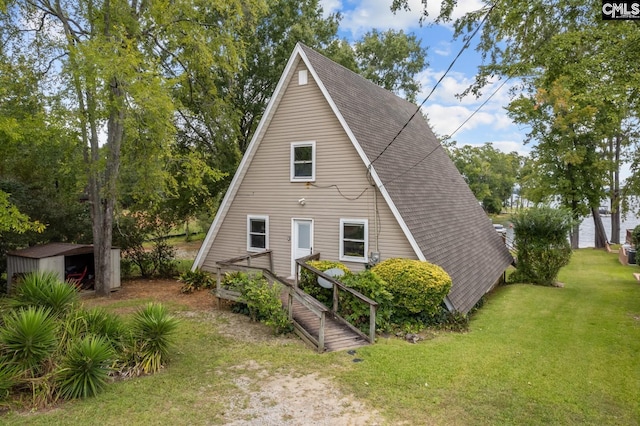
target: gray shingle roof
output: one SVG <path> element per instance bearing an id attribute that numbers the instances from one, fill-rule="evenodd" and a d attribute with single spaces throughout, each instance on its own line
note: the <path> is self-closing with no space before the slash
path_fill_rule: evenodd
<path id="1" fill-rule="evenodd" d="M 63 255 L 67 256 L 90 253 L 93 253 L 93 245 L 62 243 L 49 243 L 47 244 L 34 246 L 19 250 L 7 252 L 7 254 L 11 256 L 39 259 L 43 258 L 59 256 Z"/>
<path id="2" fill-rule="evenodd" d="M 369 160 L 392 201 L 423 254 L 425 259 L 444 268 L 452 278 L 453 285 L 448 298 L 454 309 L 466 314 L 492 286 L 512 261 L 512 257 L 466 183 L 422 116 L 417 114 L 392 144 L 388 145 L 416 110 L 417 106 L 376 85 L 305 46 L 300 46 L 315 72 Z"/>

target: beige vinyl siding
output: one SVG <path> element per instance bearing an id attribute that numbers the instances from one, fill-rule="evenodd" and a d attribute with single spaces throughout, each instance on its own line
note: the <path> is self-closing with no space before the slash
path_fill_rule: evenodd
<path id="1" fill-rule="evenodd" d="M 393 257 L 417 257 L 380 193 L 374 197 L 374 188 L 369 182 L 366 168 L 310 72 L 307 85 L 298 85 L 297 78 L 289 80 L 281 100 L 268 125 L 263 128 L 263 136 L 223 220 L 203 264 L 204 269 L 215 270 L 215 262 L 247 253 L 247 215 L 269 216 L 268 245 L 273 252 L 275 272 L 288 277 L 291 273 L 292 219 L 314 219 L 313 253 L 320 252 L 323 259 L 338 260 L 340 245 L 340 219 L 368 219 L 369 251 L 380 251 L 382 259 Z M 315 141 L 316 153 L 315 182 L 290 182 L 290 155 L 292 143 Z M 306 68 L 301 60 L 293 70 L 294 75 Z M 364 264 L 351 262 L 347 265 L 356 270 L 364 268 Z M 302 198 L 306 199 L 304 207 L 298 201 Z M 376 201 L 378 213 L 376 220 Z"/>

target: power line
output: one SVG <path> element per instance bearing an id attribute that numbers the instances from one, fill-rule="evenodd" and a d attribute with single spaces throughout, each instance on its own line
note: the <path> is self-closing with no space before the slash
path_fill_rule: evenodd
<path id="1" fill-rule="evenodd" d="M 447 137 L 450 138 L 468 122 L 482 107 L 484 107 L 493 96 L 510 80 L 510 76 L 509 78 L 505 79 L 499 87 L 466 119 Z M 443 146 L 439 143 L 423 157 L 413 165 L 398 175 L 386 182 L 383 182 L 383 186 L 394 181 L 403 176 L 416 167 L 425 160 L 439 148 Z"/>
<path id="2" fill-rule="evenodd" d="M 495 2 L 486 13 L 483 19 L 462 47 L 445 72 L 436 83 L 428 95 L 421 103 L 416 110 L 404 124 L 394 137 L 376 157 L 370 164 L 371 165 L 380 158 L 408 125 L 412 119 L 416 116 L 423 106 L 446 76 L 463 52 L 469 47 L 470 43 L 484 23 L 496 5 L 497 2 Z"/>
<path id="3" fill-rule="evenodd" d="M 465 125 L 481 108 L 485 106 L 492 97 L 510 80 L 510 76 L 508 78 L 504 80 L 502 84 L 480 105 L 477 109 L 458 126 L 451 134 L 447 135 L 447 139 L 449 139 Z"/>

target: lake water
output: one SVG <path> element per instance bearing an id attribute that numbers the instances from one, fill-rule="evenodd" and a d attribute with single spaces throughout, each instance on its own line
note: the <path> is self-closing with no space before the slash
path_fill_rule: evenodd
<path id="1" fill-rule="evenodd" d="M 595 235 L 593 219 L 590 215 L 584 219 L 581 224 L 579 230 L 579 247 L 582 248 L 594 247 Z M 640 218 L 629 215 L 625 220 L 621 221 L 621 227 L 620 242 L 624 243 L 626 236 L 626 230 L 635 228 L 636 226 L 640 224 Z M 611 241 L 611 217 L 602 215 L 602 220 L 607 236 L 607 240 Z M 513 241 L 513 230 L 508 227 L 507 237 L 508 241 Z"/>
<path id="2" fill-rule="evenodd" d="M 583 220 L 580 226 L 579 235 L 579 248 L 594 247 L 595 234 L 593 218 L 590 216 Z M 626 230 L 635 228 L 636 226 L 640 224 L 640 219 L 634 216 L 628 216 L 625 221 L 621 221 L 621 227 L 620 242 L 624 244 L 626 236 Z M 601 216 L 602 220 L 607 236 L 607 240 L 610 241 L 611 231 L 611 216 Z"/>

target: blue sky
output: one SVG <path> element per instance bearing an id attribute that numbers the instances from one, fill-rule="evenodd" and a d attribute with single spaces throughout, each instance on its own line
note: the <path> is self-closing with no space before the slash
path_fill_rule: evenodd
<path id="1" fill-rule="evenodd" d="M 374 28 L 381 30 L 393 29 L 415 34 L 428 49 L 428 68 L 417 76 L 422 85 L 422 90 L 417 99 L 421 103 L 453 60 L 462 46 L 461 41 L 454 41 L 451 27 L 440 25 L 419 25 L 422 6 L 421 0 L 409 0 L 412 11 L 393 14 L 389 8 L 392 0 L 321 0 L 325 13 L 340 12 L 343 16 L 340 26 L 340 36 L 353 40 L 360 38 L 363 34 Z M 483 97 L 477 99 L 472 94 L 460 100 L 456 95 L 465 90 L 473 80 L 478 66 L 481 62 L 481 56 L 473 49 L 477 36 L 470 48 L 465 51 L 423 107 L 435 132 L 441 135 L 450 134 L 464 122 L 495 90 L 503 82 L 497 81 L 483 90 Z M 509 86 L 507 82 L 453 137 L 459 144 L 480 145 L 491 141 L 496 148 L 506 152 L 516 151 L 524 155 L 529 152 L 529 147 L 523 144 L 526 128 L 513 124 L 503 108 L 510 102 Z M 477 9 L 482 4 L 477 0 L 465 0 L 454 13 L 457 17 L 468 11 Z M 436 16 L 439 0 L 429 0 L 430 16 Z"/>

